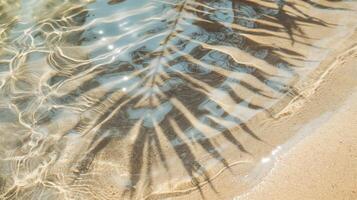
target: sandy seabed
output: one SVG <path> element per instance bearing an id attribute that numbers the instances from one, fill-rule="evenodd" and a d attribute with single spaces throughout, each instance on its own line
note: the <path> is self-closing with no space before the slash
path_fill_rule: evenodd
<path id="1" fill-rule="evenodd" d="M 41 19 L 41 13 L 27 13 L 25 5 L 17 18 L 29 27 L 23 35 L 22 26 L 16 26 L 5 44 L 10 49 L 3 62 L 12 61 L 15 68 L 3 73 L 1 108 L 15 117 L 0 124 L 0 157 L 0 199 L 111 199 L 206 199 L 210 200 L 241 199 L 338 199 L 357 200 L 357 102 L 357 67 L 357 2 L 353 1 L 313 1 L 291 0 L 276 18 L 269 16 L 252 20 L 260 26 L 256 28 L 242 26 L 239 21 L 230 23 L 222 21 L 212 26 L 202 13 L 218 11 L 217 17 L 225 16 L 223 7 L 213 9 L 199 1 L 183 1 L 165 7 L 179 13 L 171 31 L 162 41 L 166 43 L 182 31 L 186 33 L 181 39 L 196 46 L 194 51 L 182 52 L 182 59 L 176 59 L 179 44 L 167 45 L 159 54 L 162 43 L 156 41 L 159 51 L 141 48 L 126 54 L 133 55 L 127 63 L 121 63 L 126 57 L 120 48 L 143 42 L 140 34 L 127 34 L 139 22 L 144 23 L 147 17 L 125 21 L 120 14 L 132 15 L 154 12 L 152 20 L 166 18 L 157 13 L 155 1 L 147 1 L 141 5 L 130 4 L 126 1 L 78 1 L 82 7 L 53 0 L 53 17 L 50 9 L 46 9 L 49 21 L 30 19 L 32 14 Z M 239 116 L 242 120 L 232 122 L 219 117 L 214 119 L 228 128 L 220 132 L 204 123 L 204 118 L 200 114 L 200 104 L 216 113 L 219 106 L 230 115 Z M 252 74 L 226 70 L 225 62 L 209 66 L 204 58 L 205 52 L 218 52 L 230 58 L 232 63 L 253 66 Z M 196 27 L 198 32 L 208 32 L 205 38 L 215 39 L 218 44 L 238 34 L 249 42 L 247 47 L 241 48 L 198 41 L 187 27 Z M 199 65 L 206 70 L 187 73 L 176 69 L 184 82 L 168 76 L 168 69 L 175 65 L 188 67 Z M 47 26 L 63 9 L 70 16 L 60 23 L 69 23 L 66 31 Z M 276 1 L 261 1 L 256 5 L 254 1 L 244 0 L 245 4 L 271 12 L 279 10 Z M 224 78 L 242 103 L 236 103 L 225 88 L 215 89 Z M 34 27 L 48 31 L 38 49 L 32 47 L 36 42 L 32 36 L 38 35 Z M 145 24 L 141 28 L 149 28 L 149 35 L 166 29 Z M 274 80 L 289 87 L 283 94 L 273 85 Z M 242 17 L 234 12 L 241 8 L 232 2 L 232 15 L 226 19 Z M 226 34 L 216 34 L 216 26 L 227 26 Z M 160 87 L 159 94 L 153 98 L 150 89 Z M 112 23 L 119 23 L 119 33 L 111 33 L 114 29 Z M 248 83 L 249 88 L 231 81 L 233 79 Z M 120 3 L 128 3 L 132 12 L 120 7 Z M 50 46 L 51 42 L 64 38 L 65 42 Z M 188 25 L 180 18 L 197 19 Z M 167 82 L 174 85 L 163 93 Z M 146 67 L 142 76 L 136 68 Z M 7 60 L 15 51 L 15 61 Z M 270 49 L 261 52 L 257 45 Z M 264 57 L 268 51 L 273 52 L 273 56 Z M 87 41 L 76 43 L 83 36 Z M 33 56 L 34 49 L 42 53 Z M 218 104 L 207 104 L 211 99 Z M 84 19 L 95 14 L 100 16 Z M 209 76 L 204 74 L 211 69 Z"/>
<path id="2" fill-rule="evenodd" d="M 325 62 L 324 72 L 319 74 L 314 86 L 304 89 L 307 95 L 294 99 L 282 112 L 280 117 L 268 122 L 262 133 L 274 133 L 278 139 L 283 135 L 294 135 L 285 142 L 277 147 L 270 154 L 263 158 L 261 162 L 251 174 L 245 177 L 248 182 L 253 183 L 250 188 L 243 191 L 241 195 L 236 195 L 238 190 L 234 185 L 238 182 L 228 172 L 215 180 L 214 184 L 219 192 L 214 194 L 211 190 L 203 191 L 208 199 L 260 200 L 264 199 L 281 200 L 321 200 L 352 200 L 357 199 L 357 83 L 357 48 L 356 44 L 357 36 L 355 32 L 346 42 L 341 45 L 339 50 L 334 51 L 334 55 Z M 176 199 L 199 199 L 199 194 L 194 194 Z M 263 171 L 267 172 L 263 175 L 259 173 Z"/>

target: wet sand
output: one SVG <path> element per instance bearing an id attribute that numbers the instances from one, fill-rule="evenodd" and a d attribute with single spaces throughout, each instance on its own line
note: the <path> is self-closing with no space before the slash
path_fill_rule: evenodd
<path id="1" fill-rule="evenodd" d="M 356 101 L 357 97 L 357 88 L 351 88 L 351 94 L 341 107 L 335 111 L 329 112 L 316 119 L 306 126 L 301 129 L 297 134 L 306 134 L 301 132 L 308 132 L 309 136 L 305 138 L 284 154 L 278 157 L 276 162 L 272 170 L 267 177 L 263 178 L 262 182 L 252 189 L 235 200 L 259 200 L 263 199 L 286 200 L 310 199 L 339 200 L 352 200 L 357 199 L 357 105 Z M 355 68 L 354 64 L 349 65 Z"/>
<path id="2" fill-rule="evenodd" d="M 352 111 L 344 107 L 353 96 L 357 74 L 354 68 L 357 19 L 357 2 L 308 1 L 292 0 L 282 8 L 274 1 L 232 1 L 232 5 L 222 3 L 217 6 L 214 2 L 182 1 L 173 5 L 150 0 L 142 1 L 75 1 L 71 3 L 53 0 L 21 5 L 22 11 L 9 9 L 9 19 L 19 19 L 20 23 L 10 31 L 2 33 L 5 47 L 1 55 L 5 72 L 1 73 L 0 107 L 3 111 L 0 126 L 0 183 L 0 199 L 151 199 L 217 199 L 250 198 L 262 199 L 275 188 L 277 198 L 290 192 L 287 187 L 299 184 L 292 175 L 304 172 L 303 167 L 323 173 L 318 161 L 311 163 L 308 155 L 315 156 L 323 163 L 342 161 L 329 170 L 340 171 L 347 155 L 342 151 L 350 145 L 340 145 L 342 157 L 333 152 L 336 132 L 327 126 L 343 127 Z M 28 13 L 26 7 L 35 5 L 52 15 L 47 16 L 40 12 Z M 323 181 L 318 173 L 313 176 L 306 173 L 310 179 Z M 288 167 L 297 163 L 302 164 L 300 168 Z M 286 190 L 277 188 L 287 182 Z M 326 187 L 315 186 L 321 191 Z M 305 147 L 312 143 L 315 148 Z M 313 153 L 314 149 L 323 154 Z M 343 139 L 349 136 L 339 135 Z"/>
<path id="3" fill-rule="evenodd" d="M 356 66 L 357 56 L 357 47 L 352 43 L 351 47 L 341 52 L 338 59 L 330 59 L 329 67 L 335 66 L 319 80 L 314 92 L 291 108 L 289 114 L 273 121 L 269 121 L 270 126 L 265 128 L 264 132 L 275 133 L 282 135 L 294 135 L 285 143 L 281 145 L 266 156 L 251 174 L 245 177 L 247 182 L 253 183 L 250 188 L 238 195 L 241 189 L 234 186 L 237 182 L 232 177 L 232 173 L 228 172 L 213 182 L 217 189 L 217 193 L 206 190 L 202 193 L 209 199 L 259 200 L 263 199 L 286 200 L 304 199 L 313 200 L 317 199 L 338 200 L 352 200 L 357 199 L 357 104 L 357 70 Z M 197 199 L 202 198 L 197 194 L 176 199 Z M 350 38 L 353 42 L 357 38 L 356 34 Z M 262 171 L 267 172 L 262 175 Z"/>

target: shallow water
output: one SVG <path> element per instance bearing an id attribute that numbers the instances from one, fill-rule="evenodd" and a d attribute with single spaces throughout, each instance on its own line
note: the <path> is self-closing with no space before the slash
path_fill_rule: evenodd
<path id="1" fill-rule="evenodd" d="M 270 113 L 270 108 L 285 97 L 297 95 L 293 85 L 315 69 L 324 57 L 316 58 L 316 52 L 320 55 L 327 55 L 329 49 L 315 46 L 311 41 L 323 46 L 331 43 L 331 35 L 348 34 L 353 28 L 344 24 L 331 24 L 305 11 L 303 6 L 325 14 L 336 14 L 348 17 L 352 11 L 340 7 L 339 3 L 302 1 L 303 7 L 293 1 L 249 1 L 221 0 L 205 1 L 183 0 L 109 0 L 88 1 L 78 0 L 63 1 L 47 0 L 0 0 L 0 199 L 154 199 L 184 194 L 210 183 L 211 178 L 221 170 L 236 164 L 243 164 L 250 168 L 258 157 L 251 153 L 249 140 L 259 143 L 264 143 L 256 132 L 246 123 L 260 113 Z M 324 36 L 308 40 L 310 35 L 304 32 L 303 26 L 333 30 Z"/>

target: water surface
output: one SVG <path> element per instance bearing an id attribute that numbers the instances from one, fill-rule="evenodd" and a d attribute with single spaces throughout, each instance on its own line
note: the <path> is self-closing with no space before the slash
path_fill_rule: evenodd
<path id="1" fill-rule="evenodd" d="M 260 113 L 272 114 L 270 108 L 286 96 L 296 96 L 294 84 L 318 66 L 319 60 L 310 60 L 307 52 L 317 51 L 324 55 L 329 51 L 310 42 L 314 40 L 323 41 L 329 37 L 313 38 L 303 30 L 303 26 L 334 30 L 337 25 L 323 20 L 306 11 L 306 7 L 325 14 L 351 13 L 338 4 L 327 1 L 286 1 L 214 0 L 210 1 L 192 0 L 109 0 L 71 0 L 67 1 L 45 0 L 0 0 L 0 199 L 158 199 L 187 193 L 210 184 L 211 178 L 221 170 L 236 164 L 251 166 L 258 157 L 251 153 L 249 140 L 262 145 L 266 142 L 246 123 Z"/>

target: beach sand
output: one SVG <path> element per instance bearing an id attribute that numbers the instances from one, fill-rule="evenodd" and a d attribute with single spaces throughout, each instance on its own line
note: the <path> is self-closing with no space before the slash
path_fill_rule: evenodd
<path id="1" fill-rule="evenodd" d="M 351 93 L 338 110 L 330 111 L 322 115 L 322 119 L 317 118 L 319 124 L 313 124 L 312 127 L 307 126 L 300 130 L 308 132 L 309 136 L 305 138 L 280 157 L 277 160 L 274 167 L 267 177 L 255 187 L 251 190 L 237 199 L 257 200 L 262 199 L 273 199 L 277 200 L 294 199 L 300 199 L 349 200 L 357 199 L 357 105 L 356 101 L 357 97 L 357 88 L 351 88 Z M 315 103 L 324 101 L 323 96 L 315 99 Z M 354 68 L 356 60 L 348 65 Z M 344 77 L 341 73 L 339 77 Z"/>
<path id="2" fill-rule="evenodd" d="M 318 81 L 319 84 L 313 93 L 299 102 L 299 106 L 291 106 L 289 114 L 274 121 L 270 121 L 264 132 L 280 135 L 295 135 L 284 144 L 280 145 L 269 155 L 262 159 L 262 163 L 246 178 L 247 182 L 254 180 L 251 188 L 238 195 L 240 188 L 235 187 L 236 181 L 232 172 L 226 172 L 213 183 L 217 192 L 213 192 L 208 187 L 202 190 L 206 199 L 262 200 L 260 199 L 289 200 L 299 199 L 314 200 L 322 199 L 327 200 L 352 200 L 357 199 L 357 104 L 357 70 L 356 66 L 357 58 L 357 49 L 353 46 L 339 55 L 339 59 L 333 59 L 332 65 L 336 65 L 331 71 Z M 199 192 L 178 199 L 201 199 Z M 355 40 L 357 36 L 352 36 L 351 41 Z M 267 171 L 262 176 L 261 171 Z"/>
<path id="3" fill-rule="evenodd" d="M 189 25 L 209 32 L 220 40 L 238 33 L 249 41 L 246 48 L 233 48 L 229 45 L 214 45 L 181 35 L 190 44 L 196 45 L 197 55 L 189 51 L 184 56 L 184 66 L 197 65 L 214 70 L 214 76 L 181 73 L 183 86 L 177 87 L 175 81 L 177 77 L 167 77 L 175 83 L 163 100 L 140 94 L 138 101 L 131 102 L 143 88 L 164 84 L 167 73 L 154 66 L 165 54 L 158 54 L 147 60 L 148 68 L 153 71 L 140 78 L 137 68 L 120 64 L 123 55 L 137 55 L 130 52 L 126 54 L 115 48 L 142 42 L 141 34 L 127 34 L 127 30 L 136 30 L 138 23 L 147 20 L 145 16 L 132 21 L 121 19 L 124 14 L 131 16 L 138 12 L 147 13 L 147 9 L 162 8 L 161 3 L 136 5 L 134 1 L 90 1 L 79 4 L 53 0 L 50 6 L 39 0 L 37 5 L 41 12 L 28 13 L 25 5 L 21 11 L 13 11 L 12 3 L 3 4 L 9 7 L 8 27 L 15 30 L 0 34 L 18 39 L 16 33 L 23 30 L 32 34 L 20 36 L 19 42 L 32 41 L 33 25 L 38 24 L 45 26 L 47 22 L 35 18 L 55 19 L 58 14 L 66 13 L 77 20 L 75 24 L 68 23 L 67 28 L 76 34 L 62 36 L 69 40 L 49 47 L 48 52 L 37 54 L 27 60 L 33 49 L 17 54 L 12 51 L 13 44 L 9 42 L 9 50 L 3 51 L 4 63 L 10 62 L 7 58 L 14 53 L 18 61 L 15 71 L 0 74 L 3 98 L 0 99 L 0 110 L 8 113 L 0 124 L 0 182 L 0 199 L 157 199 L 192 200 L 205 199 L 211 200 L 252 199 L 356 199 L 357 177 L 357 105 L 357 69 L 355 64 L 357 60 L 357 2 L 324 0 L 308 1 L 292 0 L 278 13 L 276 1 L 261 1 L 256 5 L 253 0 L 246 0 L 244 4 L 259 6 L 259 12 L 277 12 L 275 16 L 252 20 L 260 26 L 256 28 L 242 26 L 239 21 L 227 22 L 232 18 L 238 18 L 234 11 L 239 10 L 239 5 L 231 6 L 232 12 L 226 21 L 214 24 L 229 27 L 227 34 L 215 34 L 217 27 L 209 25 L 200 13 L 213 12 L 208 5 L 202 6 L 200 1 L 181 1 L 178 14 L 187 7 L 185 14 L 179 14 L 175 23 L 187 26 L 180 18 L 193 18 L 192 10 L 198 11 L 195 18 L 202 19 Z M 232 71 L 221 66 L 227 62 L 212 62 L 213 67 L 204 63 L 203 55 L 210 51 L 218 53 L 220 59 L 230 58 L 233 66 L 248 65 L 253 67 Z M 17 18 L 28 26 L 12 26 L 10 21 Z M 175 26 L 163 42 L 170 40 L 175 30 L 180 33 L 182 29 Z M 225 8 L 218 8 L 217 17 L 226 17 Z M 62 31 L 55 30 L 50 35 L 60 40 Z M 78 44 L 73 42 L 82 37 L 88 38 L 88 43 Z M 116 2 L 128 3 L 121 7 L 111 6 Z M 116 33 L 111 33 L 114 22 L 119 27 Z M 255 9 L 241 9 L 249 14 Z M 215 122 L 206 124 L 207 116 Z M 167 52 L 178 49 L 174 44 Z M 158 39 L 157 45 L 161 48 L 162 44 Z M 148 79 L 151 74 L 156 78 Z M 166 18 L 160 15 L 157 19 Z M 135 12 L 129 12 L 131 7 Z"/>
<path id="4" fill-rule="evenodd" d="M 319 26 L 300 26 L 305 35 L 299 42 L 293 44 L 288 40 L 264 36 L 253 36 L 252 39 L 266 45 L 283 47 L 297 52 L 304 56 L 301 60 L 291 57 L 291 63 L 302 68 L 294 68 L 301 78 L 294 85 L 295 94 L 291 95 L 280 101 L 269 110 L 256 115 L 248 121 L 247 125 L 261 140 L 254 138 L 247 134 L 243 134 L 241 129 L 231 129 L 232 134 L 243 144 L 248 153 L 240 152 L 231 144 L 224 142 L 228 147 L 221 151 L 228 163 L 228 167 L 220 163 L 211 163 L 212 159 L 197 146 L 190 146 L 208 169 L 209 181 L 198 175 L 199 189 L 174 157 L 175 153 L 169 145 L 162 146 L 169 159 L 168 164 L 169 172 L 157 165 L 152 180 L 152 187 L 137 187 L 138 199 L 169 199 L 180 200 L 195 199 L 221 200 L 238 198 L 249 199 L 317 199 L 353 199 L 354 192 L 352 188 L 356 188 L 356 158 L 351 156 L 356 154 L 356 148 L 350 148 L 357 145 L 352 139 L 355 128 L 350 126 L 353 122 L 353 109 L 346 109 L 346 106 L 357 106 L 351 103 L 357 82 L 357 70 L 354 64 L 356 60 L 356 12 L 325 11 L 312 8 L 300 2 L 295 4 L 307 14 L 322 20 L 330 25 L 325 27 Z M 114 141 L 109 144 L 98 157 L 94 163 L 93 174 L 101 174 L 94 178 L 100 183 L 106 183 L 100 186 L 96 184 L 91 189 L 96 192 L 110 192 L 118 190 L 117 194 L 121 194 L 119 182 L 125 180 L 125 174 L 116 179 L 111 179 L 121 174 L 110 165 L 130 158 L 114 157 L 124 143 L 119 143 Z M 357 8 L 356 2 L 345 2 L 337 5 L 347 8 Z M 222 135 L 213 137 L 218 144 L 225 140 Z M 165 145 L 165 138 L 158 138 Z M 125 166 L 120 166 L 120 170 L 125 169 Z M 261 103 L 258 98 L 256 102 Z"/>

